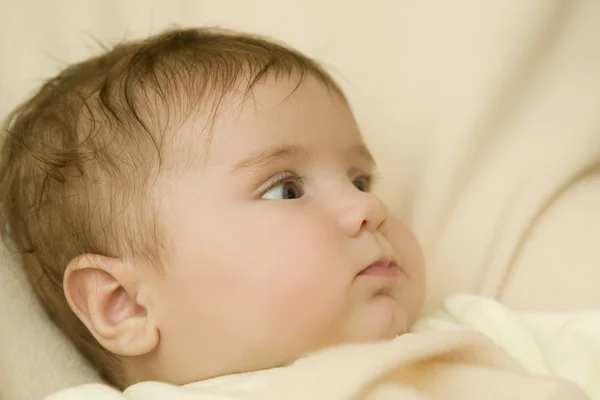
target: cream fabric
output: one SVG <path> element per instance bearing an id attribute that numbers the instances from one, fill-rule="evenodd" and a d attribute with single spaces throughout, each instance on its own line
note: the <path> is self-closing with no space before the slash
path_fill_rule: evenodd
<path id="1" fill-rule="evenodd" d="M 324 62 L 347 92 L 365 136 L 377 158 L 384 178 L 380 191 L 391 207 L 404 216 L 423 243 L 429 267 L 429 310 L 450 293 L 471 292 L 493 296 L 514 307 L 557 310 L 600 307 L 599 280 L 600 186 L 600 2 L 580 0 L 485 1 L 373 0 L 368 2 L 335 0 L 218 0 L 86 0 L 20 1 L 0 0 L 0 115 L 4 114 L 42 81 L 56 73 L 64 63 L 77 61 L 99 51 L 95 38 L 107 43 L 145 35 L 171 25 L 219 25 L 275 36 Z M 94 379 L 70 347 L 41 313 L 16 266 L 2 260 L 0 272 L 0 399 L 33 399 L 67 385 Z"/>
<path id="2" fill-rule="evenodd" d="M 345 362 L 353 346 L 346 350 L 331 351 L 329 357 L 318 356 L 325 366 L 321 366 L 319 372 L 323 371 L 324 381 L 321 387 L 313 385 L 298 398 L 320 399 L 355 398 L 374 377 L 389 374 L 400 365 L 412 374 L 424 369 L 423 362 L 433 371 L 436 367 L 436 357 L 455 362 L 471 369 L 470 383 L 463 388 L 468 393 L 460 392 L 461 398 L 470 399 L 471 392 L 476 392 L 481 372 L 477 367 L 509 369 L 525 382 L 524 386 L 510 389 L 518 396 L 540 383 L 534 379 L 528 380 L 525 372 L 571 383 L 584 390 L 591 400 L 600 400 L 600 319 L 600 311 L 542 312 L 515 312 L 499 302 L 485 297 L 468 294 L 457 294 L 445 299 L 442 307 L 416 323 L 410 331 L 424 338 L 397 339 L 390 344 L 364 345 L 361 357 L 352 360 L 359 378 L 330 371 L 340 371 L 339 364 Z M 289 398 L 290 394 L 283 385 L 276 383 L 281 380 L 312 381 L 317 372 L 303 373 L 294 371 L 295 366 L 219 377 L 179 387 L 155 382 L 144 382 L 132 386 L 122 393 L 97 384 L 84 385 L 57 393 L 46 400 L 92 399 L 97 400 L 175 399 L 186 400 L 238 400 L 254 398 L 264 399 L 264 392 L 273 393 L 270 385 L 275 385 L 282 391 L 280 398 Z M 472 336 L 462 337 L 461 331 L 473 331 L 484 335 L 504 351 L 484 360 L 466 355 L 473 350 Z M 416 391 L 422 397 L 424 382 L 413 386 L 416 379 L 397 381 L 398 389 Z M 506 393 L 498 394 L 495 387 L 488 386 L 484 398 L 509 398 Z M 439 395 L 428 393 L 433 398 L 455 398 L 459 396 L 437 387 Z M 490 351 L 482 341 L 476 347 L 476 353 Z M 506 360 L 515 361 L 522 369 L 513 367 Z M 499 385 L 507 385 L 507 380 L 497 377 Z M 445 334 L 429 336 L 433 332 L 450 332 Z M 408 394 L 404 394 L 402 399 L 414 399 Z M 456 345 L 464 339 L 468 345 Z M 453 373 L 452 367 L 446 366 L 448 373 Z M 440 353 L 439 347 L 449 346 Z M 386 357 L 377 356 L 380 350 Z M 415 353 L 415 345 L 421 350 Z"/>
<path id="3" fill-rule="evenodd" d="M 326 350 L 298 361 L 290 367 L 218 378 L 179 387 L 162 383 L 146 382 L 135 385 L 120 393 L 105 386 L 94 384 L 68 389 L 51 396 L 47 400 L 160 400 L 164 399 L 183 400 L 277 400 L 281 399 L 298 400 L 400 399 L 407 400 L 557 400 L 562 399 L 593 400 L 572 383 L 555 378 L 544 378 L 531 375 L 521 368 L 507 354 L 480 335 L 465 331 L 431 332 L 416 335 L 406 334 L 388 342 L 348 345 Z"/>
<path id="4" fill-rule="evenodd" d="M 600 323 L 600 309 L 593 311 L 537 312 L 514 311 L 502 304 L 489 298 L 474 295 L 456 294 L 445 300 L 442 307 L 413 325 L 412 332 L 417 333 L 449 330 L 453 331 L 467 329 L 484 334 L 505 351 L 530 373 L 543 376 L 560 378 L 573 382 L 586 391 L 591 399 L 600 400 Z"/>

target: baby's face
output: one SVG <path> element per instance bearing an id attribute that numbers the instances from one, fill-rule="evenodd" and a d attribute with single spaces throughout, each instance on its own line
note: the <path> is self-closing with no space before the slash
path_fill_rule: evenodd
<path id="1" fill-rule="evenodd" d="M 350 110 L 341 98 L 308 76 L 295 92 L 296 80 L 270 80 L 254 87 L 254 98 L 235 97 L 222 105 L 214 126 L 209 149 L 204 146 L 206 133 L 199 134 L 207 122 L 188 120 L 180 135 L 179 144 L 186 143 L 186 170 L 166 174 L 168 178 L 160 194 L 160 221 L 168 240 L 164 274 L 151 283 L 153 303 L 148 309 L 160 332 L 159 355 L 165 366 L 166 380 L 183 383 L 213 376 L 284 365 L 313 350 L 344 342 L 380 340 L 404 333 L 417 316 L 424 297 L 424 272 L 420 248 L 409 228 L 394 216 L 368 188 L 375 164 L 364 144 Z"/>

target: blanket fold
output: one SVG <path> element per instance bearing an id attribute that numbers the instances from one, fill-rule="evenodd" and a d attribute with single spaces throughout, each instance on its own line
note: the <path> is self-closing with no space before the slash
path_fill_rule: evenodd
<path id="1" fill-rule="evenodd" d="M 405 400 L 430 399 L 470 399 L 474 400 L 515 399 L 568 399 L 575 400 L 588 398 L 580 389 L 565 381 L 530 375 L 502 350 L 485 337 L 477 333 L 461 331 L 447 331 L 404 335 L 391 342 L 346 346 L 330 349 L 301 360 L 286 372 L 279 375 L 277 381 L 252 398 L 264 400 L 284 398 L 288 400 L 313 399 L 370 399 L 401 398 Z"/>

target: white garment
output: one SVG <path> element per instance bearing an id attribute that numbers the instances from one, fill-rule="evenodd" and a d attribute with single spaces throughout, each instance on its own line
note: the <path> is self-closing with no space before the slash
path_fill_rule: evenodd
<path id="1" fill-rule="evenodd" d="M 63 390 L 47 398 L 46 400 L 161 400 L 169 399 L 184 400 L 235 400 L 246 399 L 251 394 L 257 392 L 268 385 L 282 368 L 273 369 L 223 376 L 182 386 L 178 386 L 157 382 L 143 382 L 128 387 L 123 393 L 106 385 L 94 383 Z"/>
<path id="2" fill-rule="evenodd" d="M 441 309 L 417 322 L 410 332 L 416 334 L 437 331 L 473 330 L 488 337 L 511 356 L 530 373 L 561 378 L 572 382 L 586 391 L 590 398 L 600 400 L 600 311 L 536 313 L 516 312 L 496 301 L 476 295 L 456 295 L 448 298 Z M 287 367 L 219 377 L 179 387 L 158 382 L 142 382 L 128 388 L 123 393 L 99 384 L 86 385 L 63 391 L 51 396 L 46 400 L 152 400 L 165 399 L 188 400 L 233 400 L 248 399 L 276 380 L 278 372 L 293 368 Z M 391 341 L 390 349 L 396 345 Z M 345 384 L 340 380 L 339 385 Z"/>
<path id="3" fill-rule="evenodd" d="M 480 296 L 461 294 L 449 297 L 445 300 L 442 308 L 416 323 L 411 330 L 416 333 L 434 330 L 443 330 L 470 329 L 481 333 L 491 339 L 531 373 L 562 378 L 573 382 L 586 391 L 592 399 L 600 399 L 600 310 L 571 312 L 524 312 L 514 311 L 499 302 Z"/>

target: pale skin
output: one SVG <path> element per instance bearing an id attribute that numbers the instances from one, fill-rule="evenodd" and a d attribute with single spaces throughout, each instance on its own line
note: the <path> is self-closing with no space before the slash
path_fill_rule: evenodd
<path id="1" fill-rule="evenodd" d="M 409 228 L 392 214 L 370 189 L 370 178 L 376 167 L 347 104 L 339 96 L 308 75 L 294 92 L 298 80 L 270 78 L 254 87 L 254 100 L 242 103 L 242 95 L 232 95 L 214 124 L 210 149 L 203 149 L 193 126 L 205 126 L 206 120 L 186 121 L 172 146 L 185 143 L 186 153 L 199 162 L 188 162 L 184 170 L 177 170 L 177 157 L 170 159 L 174 173 L 164 173 L 154 191 L 160 198 L 159 221 L 169 244 L 161 274 L 151 267 L 141 267 L 135 260 L 86 255 L 73 260 L 65 275 L 65 293 L 72 308 L 103 347 L 123 357 L 129 381 L 154 380 L 183 384 L 217 376 L 285 365 L 317 349 L 346 342 L 384 340 L 405 333 L 417 316 L 423 302 L 425 282 L 421 249 Z M 360 274 L 377 260 L 390 263 L 393 273 Z"/>

